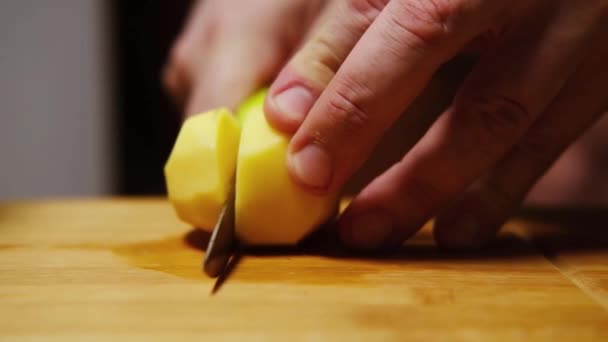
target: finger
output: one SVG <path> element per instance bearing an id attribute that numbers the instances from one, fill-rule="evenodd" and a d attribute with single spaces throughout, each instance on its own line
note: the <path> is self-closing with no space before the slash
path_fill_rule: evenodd
<path id="1" fill-rule="evenodd" d="M 303 0 L 279 2 L 272 0 L 259 0 L 252 8 L 253 12 L 245 18 L 243 23 L 233 23 L 224 28 L 224 36 L 217 39 L 218 45 L 210 59 L 209 65 L 205 67 L 200 80 L 196 84 L 189 112 L 200 111 L 203 107 L 210 108 L 220 106 L 236 107 L 243 99 L 262 86 L 270 83 L 307 31 L 314 19 L 324 6 L 324 0 Z"/>
<path id="2" fill-rule="evenodd" d="M 165 75 L 165 82 L 174 96 L 187 102 L 186 113 L 190 115 L 212 108 L 221 106 L 234 107 L 255 90 L 265 84 L 269 83 L 306 31 L 313 19 L 323 6 L 323 0 L 296 0 L 278 3 L 272 0 L 260 0 L 249 3 L 222 0 L 200 2 L 172 54 L 172 59 Z M 244 6 L 243 11 L 226 16 L 238 5 Z"/>
<path id="3" fill-rule="evenodd" d="M 287 51 L 272 38 L 257 36 L 253 37 L 243 35 L 242 38 L 231 37 L 224 39 L 219 39 L 205 60 L 201 61 L 192 84 L 192 89 L 185 111 L 186 115 L 193 115 L 212 108 L 221 107 L 236 108 L 240 102 L 260 87 L 269 82 L 276 73 L 287 56 Z"/>
<path id="4" fill-rule="evenodd" d="M 569 207 L 577 206 L 590 207 L 608 207 L 608 178 L 604 176 L 608 173 L 608 120 L 608 115 L 603 115 L 601 119 L 580 138 L 568 148 L 534 186 L 526 196 L 522 206 L 536 206 Z"/>
<path id="5" fill-rule="evenodd" d="M 180 109 L 184 107 L 190 93 L 192 85 L 192 76 L 196 69 L 196 64 L 193 56 L 199 59 L 206 60 L 207 56 L 208 47 L 214 44 L 214 36 L 208 33 L 213 32 L 214 21 L 212 13 L 214 12 L 208 8 L 215 4 L 212 2 L 197 1 L 194 5 L 190 12 L 184 28 L 175 44 L 171 48 L 167 62 L 163 69 L 162 75 L 164 87 Z"/>
<path id="6" fill-rule="evenodd" d="M 443 2 L 410 1 L 400 0 L 389 3 L 356 45 L 292 139 L 290 146 L 289 168 L 294 179 L 304 187 L 317 192 L 335 191 L 341 187 L 347 179 L 365 160 L 382 135 L 425 86 L 435 71 L 480 32 L 490 26 L 495 17 L 504 14 L 507 10 L 503 2 L 481 2 L 466 0 Z M 441 3 L 443 7 L 432 6 Z"/>
<path id="7" fill-rule="evenodd" d="M 345 213 L 342 226 L 346 243 L 370 247 L 367 241 L 361 241 L 360 237 L 374 233 L 359 225 L 353 225 L 363 216 L 374 211 L 390 212 L 390 228 L 389 233 L 376 239 L 382 244 L 396 246 L 415 232 L 428 220 L 498 161 L 523 135 L 557 94 L 591 48 L 600 15 L 596 12 L 561 8 L 559 12 L 547 12 L 545 8 L 539 8 L 524 17 L 496 48 L 485 55 L 466 81 L 454 102 L 403 160 L 373 182 L 366 189 L 355 201 L 356 205 Z"/>
<path id="8" fill-rule="evenodd" d="M 437 220 L 435 226 L 435 238 L 441 246 L 452 248 L 474 247 L 482 245 L 492 239 L 507 219 L 519 206 L 531 188 L 537 181 L 553 164 L 569 145 L 585 132 L 608 108 L 608 98 L 605 94 L 605 86 L 608 79 L 608 67 L 604 64 L 608 57 L 608 48 L 604 47 L 602 51 L 592 54 L 560 92 L 558 96 L 524 137 L 486 176 L 445 211 Z"/>
<path id="9" fill-rule="evenodd" d="M 272 125 L 287 133 L 295 132 L 314 103 L 334 75 L 353 47 L 389 0 L 352 0 L 344 1 L 340 0 L 331 2 L 318 21 L 314 30 L 305 44 L 282 70 L 270 88 L 265 107 L 265 111 L 267 118 Z"/>
<path id="10" fill-rule="evenodd" d="M 178 55 L 177 48 L 173 48 L 171 55 L 174 56 L 170 58 L 171 62 L 163 69 L 163 85 L 168 92 L 171 98 L 180 109 L 184 107 L 186 100 L 190 94 L 191 81 L 189 74 L 186 70 L 174 61 L 183 57 L 174 57 Z M 207 57 L 201 54 L 201 58 Z"/>

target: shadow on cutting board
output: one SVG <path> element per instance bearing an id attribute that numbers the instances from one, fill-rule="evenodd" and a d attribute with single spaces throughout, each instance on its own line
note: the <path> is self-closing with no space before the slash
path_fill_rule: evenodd
<path id="1" fill-rule="evenodd" d="M 340 243 L 335 227 L 329 225 L 310 236 L 297 246 L 285 247 L 252 247 L 242 250 L 246 254 L 261 257 L 271 257 L 285 255 L 311 255 L 349 259 L 370 259 L 387 262 L 399 260 L 458 260 L 504 258 L 515 258 L 543 252 L 547 249 L 571 252 L 608 249 L 608 209 L 554 209 L 532 208 L 524 210 L 510 222 L 493 242 L 481 249 L 466 251 L 443 251 L 434 244 L 430 228 L 426 227 L 397 250 L 386 254 L 362 254 L 347 250 Z M 190 247 L 203 251 L 207 245 L 210 234 L 196 228 L 185 235 L 184 240 Z"/>
<path id="2" fill-rule="evenodd" d="M 535 209 L 524 211 L 507 224 L 497 239 L 484 249 L 466 252 L 442 251 L 435 246 L 428 226 L 394 253 L 382 255 L 368 255 L 354 254 L 341 246 L 335 231 L 331 226 L 314 234 L 297 246 L 280 248 L 251 248 L 238 251 L 228 270 L 216 284 L 212 292 L 216 291 L 236 270 L 240 264 L 248 264 L 239 274 L 239 281 L 260 281 L 261 277 L 257 267 L 265 264 L 264 258 L 274 258 L 273 264 L 280 263 L 285 269 L 281 272 L 266 273 L 268 279 L 286 281 L 322 281 L 326 278 L 332 281 L 351 281 L 356 274 L 368 272 L 371 264 L 380 263 L 389 266 L 410 265 L 418 263 L 438 262 L 445 265 L 464 261 L 480 264 L 529 258 L 536 258 L 541 254 L 550 257 L 555 253 L 582 253 L 608 249 L 608 210 L 554 210 Z M 174 236 L 160 241 L 147 241 L 114 247 L 113 252 L 139 268 L 158 271 L 180 277 L 199 281 L 207 279 L 200 267 L 203 252 L 210 238 L 210 234 L 194 228 L 182 236 Z M 322 268 L 308 269 L 306 260 L 310 257 L 326 258 L 333 266 L 326 270 Z M 314 272 L 315 276 L 292 277 L 288 274 Z M 349 270 L 343 274 L 334 272 L 336 268 L 343 268 Z M 333 272 L 320 277 L 319 272 Z"/>

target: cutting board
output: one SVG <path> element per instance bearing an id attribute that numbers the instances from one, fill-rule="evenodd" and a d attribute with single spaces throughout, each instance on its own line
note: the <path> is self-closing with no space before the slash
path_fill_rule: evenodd
<path id="1" fill-rule="evenodd" d="M 262 249 L 248 251 L 234 261 L 226 279 L 209 279 L 200 272 L 200 264 L 208 234 L 197 231 L 178 221 L 168 203 L 162 199 L 99 199 L 1 203 L 0 208 L 0 341 L 19 341 L 37 339 L 63 341 L 100 340 L 158 340 L 177 341 L 194 340 L 359 341 L 449 340 L 480 341 L 499 340 L 608 341 L 608 244 L 607 213 L 599 211 L 533 212 L 509 222 L 498 240 L 490 249 L 473 253 L 444 253 L 434 247 L 428 226 L 394 255 L 375 258 L 351 255 L 340 249 L 331 233 L 320 233 L 298 248 Z"/>

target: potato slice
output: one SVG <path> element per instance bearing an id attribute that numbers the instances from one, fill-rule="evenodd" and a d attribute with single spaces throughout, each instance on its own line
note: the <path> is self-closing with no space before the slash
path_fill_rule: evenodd
<path id="1" fill-rule="evenodd" d="M 240 124 L 228 109 L 222 108 L 193 116 L 186 120 L 182 126 L 172 151 L 164 169 L 166 183 L 169 199 L 180 219 L 199 228 L 208 231 L 212 230 L 217 220 L 228 193 L 229 185 L 233 180 L 231 175 L 234 175 L 240 135 Z"/>
<path id="2" fill-rule="evenodd" d="M 266 121 L 263 110 L 265 90 L 253 96 L 240 107 L 237 116 L 242 119 L 242 129 L 237 161 L 236 192 L 236 232 L 240 241 L 246 244 L 259 245 L 295 244 L 329 218 L 337 211 L 337 195 L 321 196 L 313 195 L 304 191 L 295 184 L 290 177 L 286 165 L 286 156 L 289 137 L 273 129 Z"/>

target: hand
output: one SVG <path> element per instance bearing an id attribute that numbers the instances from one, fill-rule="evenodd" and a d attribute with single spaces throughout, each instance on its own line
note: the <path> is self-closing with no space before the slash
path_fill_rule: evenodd
<path id="1" fill-rule="evenodd" d="M 520 204 L 530 189 L 567 147 L 592 125 L 608 108 L 606 85 L 608 78 L 608 0 L 579 1 L 559 0 L 509 1 L 457 0 L 345 0 L 332 3 L 327 19 L 283 69 L 271 87 L 265 106 L 267 118 L 277 129 L 294 134 L 287 163 L 295 181 L 316 194 L 339 190 L 367 158 L 384 133 L 422 90 L 439 67 L 465 49 L 473 47 L 482 52 L 478 62 L 461 87 L 453 102 L 403 159 L 373 181 L 355 198 L 340 220 L 342 239 L 352 247 L 371 249 L 396 247 L 412 235 L 429 219 L 436 215 L 435 236 L 440 245 L 451 247 L 477 246 L 491 239 L 508 217 Z"/>
<path id="2" fill-rule="evenodd" d="M 293 0 L 287 1 L 265 0 L 208 0 L 197 2 L 191 13 L 188 23 L 173 48 L 164 75 L 164 83 L 180 106 L 184 107 L 186 116 L 219 106 L 235 107 L 246 97 L 263 85 L 270 82 L 287 60 L 295 47 L 299 44 L 324 4 L 324 0 Z"/>

